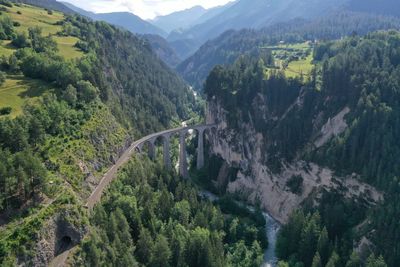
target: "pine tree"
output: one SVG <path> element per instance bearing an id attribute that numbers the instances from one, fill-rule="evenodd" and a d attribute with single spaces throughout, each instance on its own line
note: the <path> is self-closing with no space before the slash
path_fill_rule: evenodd
<path id="1" fill-rule="evenodd" d="M 136 252 L 135 253 L 139 262 L 143 264 L 147 265 L 152 257 L 153 252 L 154 248 L 154 243 L 149 231 L 144 228 L 140 231 L 140 235 L 137 244 Z"/>
<path id="2" fill-rule="evenodd" d="M 350 257 L 350 258 L 346 264 L 346 267 L 360 267 L 361 265 L 361 261 L 359 255 L 354 251 L 353 251 Z"/>
<path id="3" fill-rule="evenodd" d="M 312 263 L 311 267 L 321 267 L 324 265 L 322 265 L 320 256 L 318 252 L 317 252 L 314 257 Z"/>
<path id="4" fill-rule="evenodd" d="M 340 267 L 337 265 L 340 259 L 338 255 L 335 251 L 333 251 L 331 257 L 329 259 L 328 264 L 327 262 L 326 267 Z"/>
<path id="5" fill-rule="evenodd" d="M 387 265 L 384 260 L 382 256 L 379 256 L 377 259 L 373 253 L 368 257 L 366 264 L 366 267 L 387 267 Z"/>
<path id="6" fill-rule="evenodd" d="M 317 249 L 319 256 L 320 254 L 321 263 L 322 265 L 326 265 L 327 262 L 330 254 L 330 247 L 328 233 L 326 227 L 324 227 L 321 232 L 318 240 Z"/>
<path id="7" fill-rule="evenodd" d="M 310 266 L 312 262 L 313 256 L 314 256 L 317 249 L 318 240 L 320 232 L 319 224 L 320 218 L 318 213 L 316 213 L 311 216 L 309 216 L 309 219 L 304 229 L 303 230 L 301 237 L 302 238 L 300 243 L 299 254 L 301 258 L 301 259 L 306 266 Z"/>
<path id="8" fill-rule="evenodd" d="M 166 267 L 170 266 L 171 251 L 167 240 L 166 237 L 160 234 L 157 238 L 155 242 L 155 243 L 152 256 L 150 265 L 154 267 Z"/>

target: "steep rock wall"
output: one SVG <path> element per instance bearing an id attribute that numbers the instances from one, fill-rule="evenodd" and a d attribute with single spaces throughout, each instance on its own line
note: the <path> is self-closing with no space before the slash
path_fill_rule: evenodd
<path id="1" fill-rule="evenodd" d="M 231 193 L 237 193 L 242 197 L 253 204 L 257 202 L 275 218 L 282 223 L 287 222 L 289 215 L 306 199 L 312 196 L 316 202 L 322 191 L 340 190 L 346 198 L 360 198 L 371 204 L 382 200 L 382 194 L 369 185 L 359 181 L 356 174 L 346 177 L 338 177 L 328 168 L 320 166 L 312 162 L 306 162 L 299 157 L 291 162 L 280 161 L 282 167 L 279 172 L 273 171 L 265 161 L 268 151 L 264 151 L 266 142 L 274 142 L 256 130 L 251 118 L 248 122 L 240 122 L 239 130 L 229 128 L 226 116 L 227 112 L 215 101 L 209 101 L 206 116 L 207 123 L 218 123 L 218 132 L 210 138 L 211 153 L 218 155 L 222 158 L 231 166 L 239 168 L 236 179 L 228 184 L 227 191 Z M 312 149 L 321 146 L 332 138 L 344 132 L 347 127 L 344 117 L 350 110 L 346 107 L 331 119 L 317 126 L 313 138 L 310 142 Z M 294 176 L 301 176 L 303 180 L 301 193 L 292 193 L 286 183 Z M 267 107 L 259 106 L 260 112 Z"/>

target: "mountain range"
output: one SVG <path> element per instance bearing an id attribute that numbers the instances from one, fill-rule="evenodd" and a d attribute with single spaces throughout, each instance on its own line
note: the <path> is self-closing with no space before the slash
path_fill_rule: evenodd
<path id="1" fill-rule="evenodd" d="M 159 16 L 149 21 L 149 22 L 163 30 L 169 33 L 174 30 L 183 28 L 187 28 L 195 24 L 203 15 L 207 13 L 207 10 L 200 6 L 195 6 L 191 8 L 181 11 L 175 12 L 171 14 L 163 16 Z"/>
<path id="2" fill-rule="evenodd" d="M 296 18 L 310 19 L 321 16 L 326 15 L 346 2 L 346 0 L 330 1 L 304 0 L 239 0 L 226 7 L 216 15 L 203 22 L 178 33 L 176 32 L 168 36 L 168 40 L 189 39 L 200 45 L 207 41 L 216 37 L 225 31 L 231 29 L 254 28 L 261 28 L 275 23 L 287 21 Z M 195 47 L 193 51 L 199 48 Z"/>
<path id="3" fill-rule="evenodd" d="M 281 42 L 304 42 L 310 40 L 333 40 L 354 34 L 364 35 L 370 32 L 379 30 L 400 29 L 400 18 L 365 13 L 348 11 L 339 11 L 328 16 L 313 20 L 295 19 L 287 22 L 275 24 L 258 30 L 251 29 L 233 30 L 227 31 L 216 38 L 205 43 L 192 55 L 178 65 L 176 69 L 184 78 L 188 82 L 197 90 L 201 90 L 204 82 L 210 71 L 217 65 L 227 65 L 231 64 L 241 55 L 251 53 L 263 46 L 268 45 L 272 45 Z"/>
<path id="4" fill-rule="evenodd" d="M 160 59 L 168 65 L 173 68 L 178 65 L 181 61 L 182 60 L 181 58 L 168 42 L 167 40 L 156 34 L 146 34 L 141 36 L 147 40 L 151 47 L 153 51 L 157 54 Z"/>
<path id="5" fill-rule="evenodd" d="M 207 41 L 215 38 L 224 32 L 232 29 L 237 30 L 245 28 L 261 29 L 277 23 L 286 22 L 299 18 L 308 20 L 312 20 L 321 17 L 326 17 L 335 12 L 346 11 L 361 12 L 396 16 L 400 16 L 400 7 L 395 0 L 383 0 L 378 2 L 373 0 L 291 0 L 238 0 L 225 5 L 209 9 L 198 6 L 164 16 L 159 16 L 152 20 L 146 21 L 131 13 L 125 12 L 119 12 L 98 14 L 86 11 L 67 3 L 64 4 L 71 10 L 96 20 L 103 20 L 112 24 L 122 27 L 135 33 L 144 34 L 159 35 L 167 40 L 164 44 L 170 44 L 168 50 L 174 51 L 179 58 L 184 59 L 195 53 L 197 49 Z M 171 52 L 164 51 L 164 55 Z"/>
<path id="6" fill-rule="evenodd" d="M 181 46 L 186 43 L 190 43 L 190 49 L 180 56 L 185 58 L 196 51 L 199 47 L 207 41 L 215 38 L 224 32 L 231 29 L 239 30 L 245 28 L 259 29 L 282 22 L 287 22 L 299 18 L 308 20 L 312 20 L 323 17 L 327 17 L 336 12 L 345 11 L 362 12 L 366 13 L 396 16 L 400 16 L 400 6 L 396 0 L 383 0 L 378 2 L 373 0 L 362 1 L 360 0 L 255 0 L 239 0 L 223 6 L 210 10 L 194 22 L 188 23 L 186 28 L 181 26 L 170 33 L 167 39 L 177 51 L 182 47 L 175 47 L 176 42 Z M 178 12 L 167 16 L 170 20 L 174 18 L 178 21 L 185 13 Z M 163 16 L 157 20 L 163 22 Z"/>
<path id="7" fill-rule="evenodd" d="M 63 2 L 64 5 L 75 12 L 92 19 L 98 21 L 105 21 L 109 23 L 126 29 L 134 33 L 141 34 L 156 34 L 165 37 L 167 36 L 166 32 L 165 32 L 152 24 L 129 12 L 123 12 L 101 13 L 96 13 L 90 12 L 75 6 L 67 2 Z"/>

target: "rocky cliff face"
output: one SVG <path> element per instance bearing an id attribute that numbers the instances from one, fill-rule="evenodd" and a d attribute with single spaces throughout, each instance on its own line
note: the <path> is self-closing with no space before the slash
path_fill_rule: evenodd
<path id="1" fill-rule="evenodd" d="M 34 266 L 47 266 L 53 258 L 70 249 L 81 241 L 88 231 L 87 223 L 82 221 L 82 215 L 81 215 L 75 211 L 68 210 L 64 210 L 49 220 L 37 236 L 38 241 L 35 246 L 35 254 L 31 264 Z"/>
<path id="2" fill-rule="evenodd" d="M 368 203 L 374 203 L 382 200 L 382 195 L 371 186 L 359 181 L 356 174 L 346 177 L 336 176 L 333 170 L 302 159 L 302 151 L 298 151 L 298 156 L 289 162 L 283 159 L 280 160 L 281 168 L 277 171 L 270 167 L 266 160 L 268 154 L 267 143 L 275 143 L 264 133 L 258 132 L 250 115 L 249 121 L 239 121 L 239 128 L 233 129 L 228 126 L 227 117 L 227 111 L 214 99 L 207 104 L 207 123 L 218 123 L 218 132 L 210 138 L 211 152 L 221 157 L 231 166 L 239 169 L 236 179 L 227 185 L 227 191 L 231 193 L 237 193 L 242 197 L 252 203 L 258 203 L 276 219 L 285 224 L 292 211 L 296 209 L 307 199 L 312 199 L 316 204 L 322 192 L 336 190 L 348 198 L 359 199 Z M 324 122 L 320 119 L 324 117 L 321 113 L 314 121 L 314 132 L 307 146 L 308 150 L 316 149 L 344 131 L 348 127 L 344 118 L 350 110 L 347 106 L 336 115 Z M 300 191 L 293 192 L 288 185 L 293 177 L 301 177 Z M 268 114 L 266 105 L 259 105 L 255 107 L 262 114 Z M 301 96 L 289 108 L 287 112 L 296 108 L 295 106 L 301 106 Z M 273 118 L 278 120 L 283 118 Z M 266 115 L 265 120 L 269 119 Z"/>

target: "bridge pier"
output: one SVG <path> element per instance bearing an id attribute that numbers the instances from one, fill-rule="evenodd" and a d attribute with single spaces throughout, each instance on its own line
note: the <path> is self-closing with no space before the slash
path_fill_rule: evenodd
<path id="1" fill-rule="evenodd" d="M 148 151 L 149 158 L 154 161 L 156 158 L 156 154 L 155 139 L 150 139 L 148 142 L 149 145 L 148 146 L 149 150 Z"/>
<path id="2" fill-rule="evenodd" d="M 169 170 L 173 167 L 172 166 L 170 154 L 170 136 L 169 134 L 165 134 L 164 136 L 163 134 L 163 155 L 164 165 L 168 171 Z"/>
<path id="3" fill-rule="evenodd" d="M 156 140 L 162 136 L 163 142 L 163 160 L 164 164 L 167 169 L 172 169 L 172 163 L 170 153 L 170 140 L 172 135 L 179 133 L 179 143 L 180 147 L 179 154 L 179 175 L 185 178 L 189 178 L 186 145 L 186 136 L 189 130 L 196 130 L 198 133 L 197 160 L 197 169 L 200 169 L 204 167 L 204 134 L 206 130 L 216 129 L 215 124 L 210 124 L 206 125 L 201 125 L 195 126 L 183 127 L 167 130 L 157 133 L 152 134 L 144 137 L 140 139 L 133 144 L 131 150 L 135 149 L 136 152 L 142 153 L 145 144 L 148 144 L 148 155 L 150 159 L 155 160 L 156 158 Z"/>
<path id="4" fill-rule="evenodd" d="M 135 151 L 139 153 L 140 155 L 142 153 L 143 149 L 143 147 L 144 143 L 142 143 L 138 145 L 135 149 Z"/>
<path id="5" fill-rule="evenodd" d="M 199 129 L 198 132 L 198 138 L 197 155 L 197 170 L 199 170 L 203 168 L 204 166 L 204 133 L 205 129 Z"/>
<path id="6" fill-rule="evenodd" d="M 180 146 L 179 157 L 179 173 L 183 178 L 187 178 L 189 177 L 188 170 L 187 158 L 186 149 L 185 137 L 186 137 L 187 129 L 180 131 L 179 142 Z"/>

